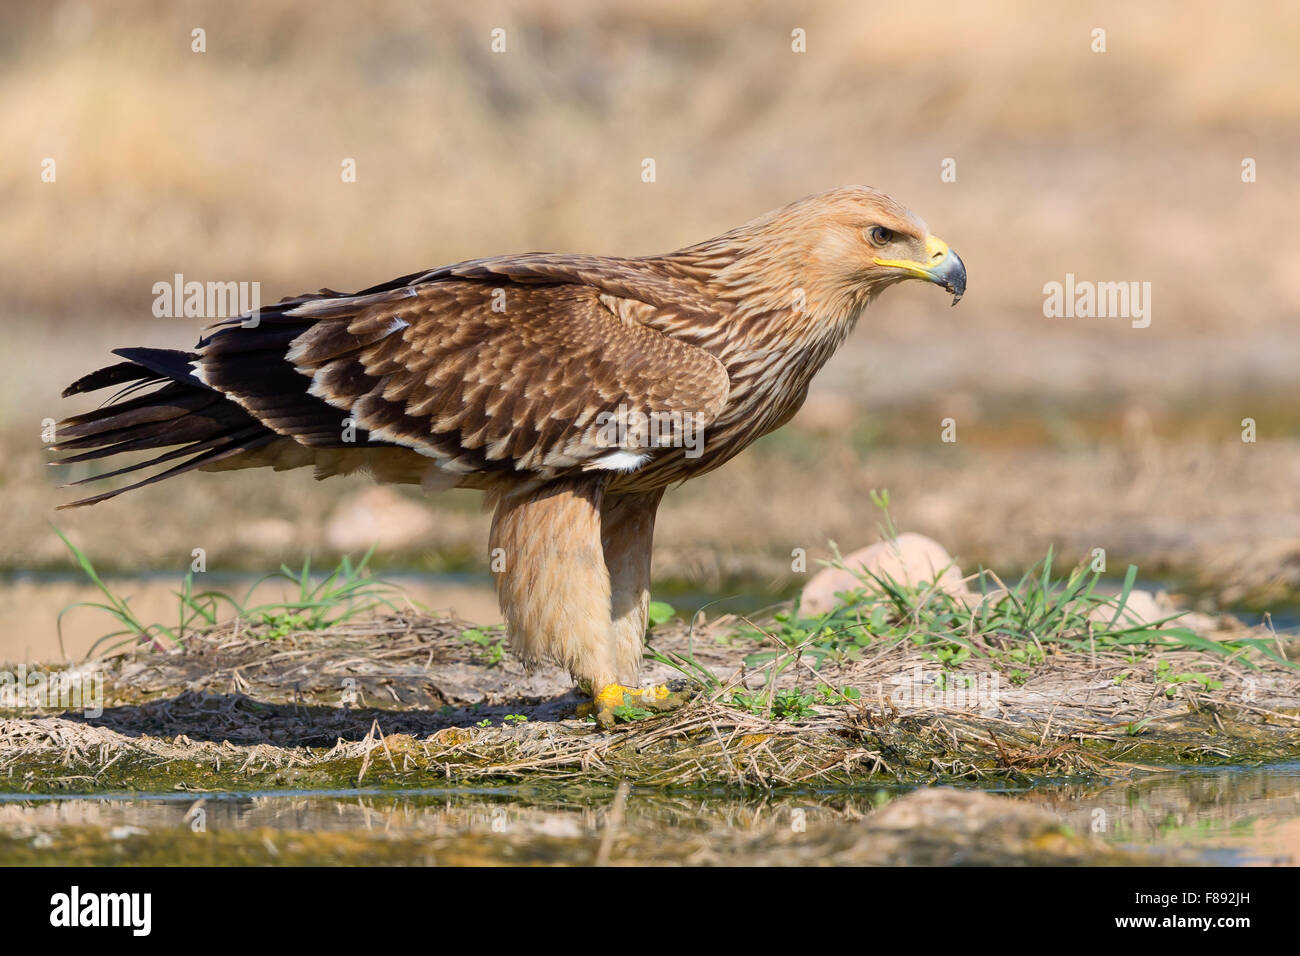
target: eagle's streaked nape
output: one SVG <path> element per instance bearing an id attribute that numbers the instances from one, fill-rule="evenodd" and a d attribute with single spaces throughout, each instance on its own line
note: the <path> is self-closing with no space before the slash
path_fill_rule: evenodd
<path id="1" fill-rule="evenodd" d="M 496 584 L 515 650 L 527 661 L 554 660 L 591 685 L 602 723 L 637 680 L 649 595 L 651 543 L 656 510 L 667 486 L 712 470 L 796 414 L 812 378 L 853 328 L 866 305 L 884 288 L 912 277 L 936 283 L 960 298 L 967 282 L 963 261 L 906 209 L 875 189 L 856 186 L 805 198 L 718 237 L 667 255 L 632 259 L 535 254 L 479 259 L 407 276 L 351 295 L 324 290 L 261 309 L 254 324 L 239 316 L 213 325 L 193 352 L 140 348 L 115 350 L 123 360 L 73 382 L 64 395 L 121 387 L 113 402 L 59 423 L 56 450 L 71 452 L 60 464 L 154 449 L 161 454 L 95 478 L 131 474 L 131 484 L 65 506 L 87 505 L 188 470 L 313 467 L 317 478 L 363 470 L 381 481 L 483 489 L 494 507 L 491 542 L 505 562 Z M 141 479 L 133 473 L 156 466 L 161 470 Z"/>

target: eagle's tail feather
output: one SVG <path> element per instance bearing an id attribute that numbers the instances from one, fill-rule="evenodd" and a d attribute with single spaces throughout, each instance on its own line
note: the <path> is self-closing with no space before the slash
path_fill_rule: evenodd
<path id="1" fill-rule="evenodd" d="M 158 456 L 70 483 L 74 486 L 131 473 L 186 456 L 192 457 L 163 471 L 126 486 L 62 505 L 59 509 L 90 505 L 128 491 L 264 446 L 278 436 L 234 402 L 204 384 L 195 373 L 192 362 L 198 355 L 170 349 L 116 349 L 127 361 L 102 368 L 77 380 L 64 391 L 65 396 L 86 393 L 112 386 L 124 386 L 113 399 L 93 411 L 71 417 L 55 425 L 57 441 L 50 446 L 52 450 L 78 452 L 52 464 L 74 464 L 128 452 L 171 448 Z M 136 394 L 151 386 L 161 386 L 143 394 Z"/>

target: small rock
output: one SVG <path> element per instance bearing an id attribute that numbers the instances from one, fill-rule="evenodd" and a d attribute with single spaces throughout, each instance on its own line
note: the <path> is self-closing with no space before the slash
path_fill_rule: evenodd
<path id="1" fill-rule="evenodd" d="M 1152 623 L 1169 617 L 1177 612 L 1168 602 L 1162 603 L 1159 597 L 1146 590 L 1134 589 L 1129 594 L 1116 625 L 1117 628 L 1135 627 Z M 1112 604 L 1095 607 L 1087 614 L 1092 621 L 1108 625 L 1115 616 L 1117 608 Z"/>
<path id="2" fill-rule="evenodd" d="M 962 596 L 969 608 L 977 609 L 985 604 L 994 609 L 1010 597 L 1010 593 L 1006 588 L 996 587 L 984 594 L 969 592 Z"/>
<path id="3" fill-rule="evenodd" d="M 845 568 L 855 568 L 906 584 L 915 585 L 934 581 L 943 591 L 960 596 L 967 594 L 962 573 L 946 550 L 933 539 L 914 533 L 902 533 L 895 540 L 878 543 L 851 553 L 844 558 Z M 836 593 L 867 587 L 873 583 L 869 577 L 866 584 L 848 570 L 837 568 L 825 568 L 812 577 L 801 593 L 801 610 L 811 614 L 820 614 L 830 610 L 838 603 Z"/>

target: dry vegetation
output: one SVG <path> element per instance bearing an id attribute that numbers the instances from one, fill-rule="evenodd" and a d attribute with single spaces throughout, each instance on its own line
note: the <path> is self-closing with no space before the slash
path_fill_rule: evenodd
<path id="1" fill-rule="evenodd" d="M 10 790 L 89 792 L 125 788 L 150 791 L 405 786 L 504 780 L 607 782 L 676 788 L 723 784 L 770 789 L 889 782 L 900 783 L 1126 776 L 1171 764 L 1253 763 L 1293 755 L 1300 732 L 1300 680 L 1295 669 L 1252 652 L 1163 651 L 1153 656 L 1107 645 L 1082 653 L 1050 642 L 1021 669 L 1008 657 L 954 659 L 932 644 L 886 639 L 859 654 L 823 659 L 814 671 L 808 645 L 784 651 L 781 644 L 741 637 L 744 622 L 726 616 L 706 625 L 661 625 L 651 640 L 660 657 L 647 676 L 660 681 L 685 673 L 663 663 L 664 656 L 712 676 L 707 684 L 682 682 L 695 696 L 683 709 L 659 716 L 630 711 L 618 729 L 607 733 L 573 716 L 577 701 L 568 676 L 550 668 L 529 673 L 501 652 L 502 635 L 483 634 L 456 620 L 383 616 L 267 641 L 265 631 L 240 620 L 188 637 L 183 650 L 164 654 L 140 651 L 108 661 L 103 714 L 47 716 L 12 708 L 0 736 L 0 778 Z M 1221 642 L 1268 635 L 1224 621 L 1202 621 L 1200 635 Z M 968 683 L 980 696 L 951 691 Z"/>

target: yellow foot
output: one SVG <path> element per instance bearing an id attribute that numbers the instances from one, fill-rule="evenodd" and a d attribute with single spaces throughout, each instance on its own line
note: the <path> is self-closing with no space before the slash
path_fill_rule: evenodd
<path id="1" fill-rule="evenodd" d="M 580 705 L 577 711 L 579 717 L 595 717 L 597 724 L 606 729 L 612 728 L 618 715 L 615 711 L 620 707 L 643 711 L 662 712 L 679 707 L 687 700 L 687 695 L 682 691 L 674 692 L 665 685 L 657 685 L 646 688 L 632 688 L 618 684 L 611 684 L 604 687 L 596 694 L 591 702 Z"/>

